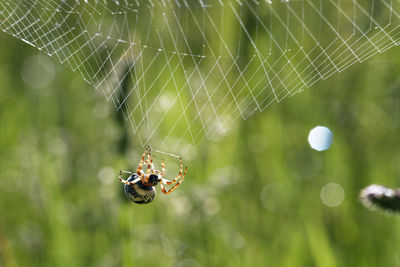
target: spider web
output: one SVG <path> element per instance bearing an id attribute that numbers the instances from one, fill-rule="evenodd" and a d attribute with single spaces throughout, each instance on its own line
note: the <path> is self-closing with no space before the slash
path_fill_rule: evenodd
<path id="1" fill-rule="evenodd" d="M 182 154 L 205 139 L 217 139 L 227 133 L 237 119 L 246 119 L 256 112 L 263 111 L 271 104 L 293 95 L 312 85 L 390 48 L 398 45 L 400 36 L 399 23 L 400 2 L 391 0 L 299 0 L 295 1 L 249 0 L 138 0 L 134 1 L 44 0 L 0 0 L 0 29 L 5 32 L 35 47 L 81 74 L 84 80 L 97 90 L 101 90 L 105 96 L 125 118 L 139 144 L 143 146 L 149 144 L 159 149 Z"/>

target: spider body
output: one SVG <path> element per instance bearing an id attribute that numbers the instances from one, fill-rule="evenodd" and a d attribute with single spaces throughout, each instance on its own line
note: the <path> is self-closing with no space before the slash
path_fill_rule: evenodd
<path id="1" fill-rule="evenodd" d="M 155 199 L 156 193 L 155 187 L 151 185 L 144 185 L 142 181 L 139 180 L 139 181 L 134 184 L 125 184 L 124 189 L 126 196 L 132 201 L 138 204 L 145 204 L 149 203 Z M 129 177 L 127 181 L 131 182 L 138 178 L 138 175 L 134 173 Z M 156 184 L 158 183 L 157 181 Z"/>
<path id="2" fill-rule="evenodd" d="M 155 199 L 156 193 L 155 186 L 160 184 L 161 190 L 164 194 L 169 194 L 181 184 L 185 176 L 187 171 L 187 166 L 183 173 L 183 163 L 181 157 L 180 159 L 181 165 L 179 174 L 175 177 L 173 181 L 168 180 L 163 178 L 165 174 L 166 170 L 164 162 L 162 160 L 161 165 L 162 171 L 156 170 L 154 168 L 153 160 L 151 156 L 151 151 L 149 146 L 147 148 L 142 156 L 138 167 L 135 173 L 120 170 L 119 181 L 125 184 L 124 189 L 126 196 L 132 201 L 139 204 L 146 204 L 151 202 Z M 127 180 L 122 179 L 122 172 L 131 174 Z M 165 189 L 164 185 L 171 185 L 175 184 L 168 190 Z M 147 165 L 146 173 L 144 173 L 142 165 Z M 147 159 L 145 162 L 144 160 L 147 154 Z"/>
<path id="3" fill-rule="evenodd" d="M 156 186 L 159 182 L 159 179 L 158 175 L 152 174 L 149 177 L 148 184 L 152 186 Z"/>

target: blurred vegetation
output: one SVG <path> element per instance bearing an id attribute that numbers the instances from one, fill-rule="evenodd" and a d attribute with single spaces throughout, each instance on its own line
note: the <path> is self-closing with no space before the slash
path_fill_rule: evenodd
<path id="1" fill-rule="evenodd" d="M 0 33 L 0 123 L 0 266 L 309 266 L 400 266 L 400 226 L 398 217 L 365 210 L 358 199 L 359 190 L 372 182 L 399 187 L 400 110 L 398 106 L 400 93 L 400 49 L 395 49 L 349 69 L 269 108 L 264 112 L 243 121 L 225 139 L 218 142 L 205 141 L 197 148 L 196 155 L 188 164 L 189 168 L 185 181 L 179 189 L 167 196 L 160 194 L 153 203 L 143 206 L 133 204 L 124 197 L 122 185 L 116 180 L 119 169 L 134 169 L 143 150 L 133 140 L 129 140 L 120 117 L 102 95 L 86 85 L 79 75 L 22 42 Z M 308 132 L 317 125 L 329 126 L 335 136 L 332 147 L 323 153 L 312 150 L 307 143 Z M 339 184 L 346 194 L 340 206 L 330 207 L 323 204 L 320 195 L 322 187 L 329 183 Z M 174 158 L 167 160 L 167 173 L 169 177 L 178 172 Z M 47 66 L 34 76 L 28 74 L 41 66 Z"/>

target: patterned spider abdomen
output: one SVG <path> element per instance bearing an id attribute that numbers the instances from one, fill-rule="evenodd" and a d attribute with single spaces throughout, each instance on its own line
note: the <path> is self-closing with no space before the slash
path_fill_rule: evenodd
<path id="1" fill-rule="evenodd" d="M 156 191 L 154 187 L 152 186 L 147 186 L 143 185 L 141 181 L 138 182 L 132 185 L 126 185 L 125 183 L 124 189 L 126 196 L 132 201 L 138 204 L 145 204 L 149 203 L 153 201 L 156 195 Z M 138 178 L 137 174 L 132 174 L 127 181 L 130 182 Z"/>

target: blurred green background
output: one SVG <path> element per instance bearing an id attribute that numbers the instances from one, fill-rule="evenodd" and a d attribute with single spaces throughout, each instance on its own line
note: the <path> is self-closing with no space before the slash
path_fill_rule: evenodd
<path id="1" fill-rule="evenodd" d="M 196 156 L 188 162 L 189 170 L 183 185 L 167 197 L 159 193 L 153 204 L 139 206 L 128 201 L 117 178 L 119 169 L 135 169 L 143 149 L 132 139 L 123 139 L 126 134 L 118 114 L 101 93 L 88 86 L 79 75 L 24 43 L 5 34 L 0 34 L 0 215 L 0 266 L 302 266 L 400 266 L 400 225 L 398 216 L 366 210 L 358 200 L 359 190 L 370 183 L 379 183 L 390 186 L 399 186 L 400 112 L 399 108 L 400 86 L 400 50 L 396 48 L 338 74 L 239 123 L 237 128 L 219 142 L 206 141 L 197 147 Z M 329 126 L 334 135 L 333 145 L 325 152 L 312 151 L 307 142 L 308 132 L 317 125 Z M 329 183 L 339 184 L 344 191 L 344 201 L 333 207 L 323 204 L 321 197 L 322 188 Z M 179 170 L 173 159 L 167 159 L 167 176 L 171 177 Z M 327 195 L 333 199 L 338 192 L 334 190 Z"/>

